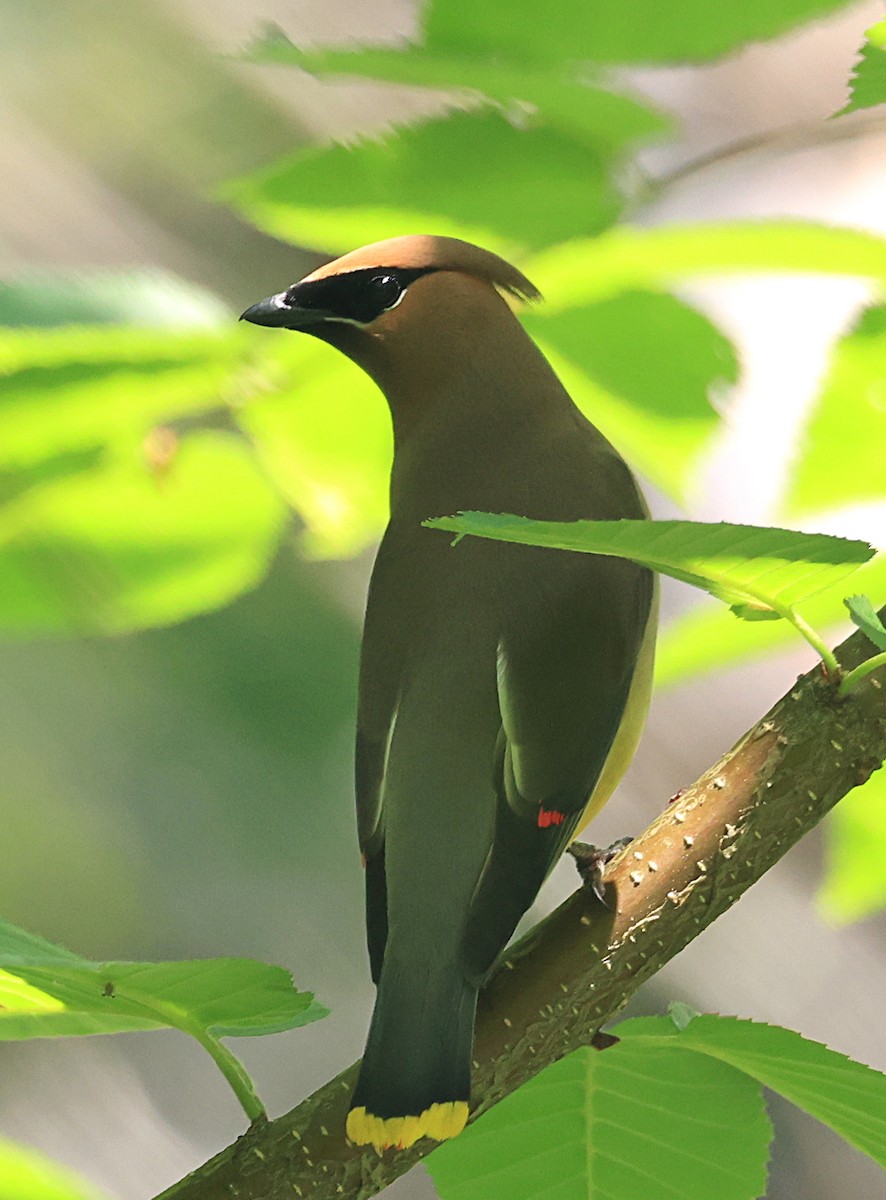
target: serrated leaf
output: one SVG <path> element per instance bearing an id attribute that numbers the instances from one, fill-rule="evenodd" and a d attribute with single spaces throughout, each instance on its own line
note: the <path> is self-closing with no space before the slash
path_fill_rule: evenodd
<path id="1" fill-rule="evenodd" d="M 4 1138 L 0 1138 L 0 1200 L 100 1200 L 103 1194 L 78 1176 L 34 1150 Z"/>
<path id="2" fill-rule="evenodd" d="M 667 687 L 706 673 L 740 663 L 746 663 L 796 644 L 796 632 L 784 622 L 757 622 L 751 625 L 740 625 L 722 605 L 699 604 L 699 606 L 668 624 L 659 635 L 656 650 L 655 680 L 658 687 Z M 842 582 L 838 581 L 803 603 L 803 617 L 816 629 L 829 630 L 833 637 L 846 613 L 842 606 L 844 591 Z M 875 596 L 886 596 L 886 554 L 881 553 L 859 568 L 852 582 Z"/>
<path id="3" fill-rule="evenodd" d="M 854 67 L 850 81 L 850 101 L 836 115 L 844 115 L 857 110 L 876 106 L 886 101 L 886 20 L 882 20 L 866 31 L 866 40 L 861 49 L 859 62 Z"/>
<path id="4" fill-rule="evenodd" d="M 87 1035 L 173 1027 L 194 1037 L 212 1056 L 252 1121 L 266 1113 L 243 1066 L 219 1040 L 223 1037 L 268 1034 L 298 1027 L 326 1015 L 324 1007 L 314 1002 L 312 994 L 296 991 L 288 970 L 249 959 L 228 958 L 159 963 L 93 962 L 57 948 L 0 920 L 0 1040 Z"/>
<path id="5" fill-rule="evenodd" d="M 307 244 L 335 253 L 409 231 L 455 236 L 513 255 L 523 247 L 540 247 L 573 235 L 577 230 L 598 231 L 616 219 L 622 203 L 604 161 L 577 141 L 546 127 L 519 129 L 497 111 L 481 110 L 424 122 L 385 137 L 342 146 L 305 150 L 274 166 L 224 186 L 220 196 L 264 232 L 298 244 Z"/>
<path id="6" fill-rule="evenodd" d="M 253 441 L 266 470 L 306 524 L 302 539 L 304 550 L 312 557 L 337 557 L 355 554 L 381 535 L 387 518 L 392 439 L 390 416 L 381 394 L 367 375 L 338 352 L 312 338 L 276 338 L 274 357 L 264 360 L 264 389 L 238 410 L 237 421 Z"/>
<path id="7" fill-rule="evenodd" d="M 870 599 L 864 595 L 854 595 L 844 601 L 854 624 L 865 633 L 866 637 L 879 649 L 886 651 L 886 630 Z"/>
<path id="8" fill-rule="evenodd" d="M 311 993 L 297 991 L 286 969 L 244 958 L 206 959 L 163 963 L 92 962 L 0 919 L 0 1040 L 55 1036 L 69 1036 L 168 1027 L 192 1030 L 196 1026 L 217 1036 L 255 1036 L 297 1027 L 326 1015 L 322 1006 L 315 1003 Z"/>
<path id="9" fill-rule="evenodd" d="M 43 330 L 0 330 L 0 466 L 21 468 L 65 452 L 84 451 L 143 434 L 155 423 L 221 407 L 226 390 L 241 362 L 243 342 L 231 332 L 180 333 L 96 326 Z"/>
<path id="10" fill-rule="evenodd" d="M 874 550 L 864 542 L 787 530 L 721 523 L 713 524 L 679 521 L 606 521 L 548 522 L 501 514 L 466 513 L 453 517 L 434 518 L 425 522 L 428 527 L 510 542 L 626 558 L 704 590 L 729 604 L 753 603 L 785 615 L 794 604 L 843 579 L 874 555 Z"/>
<path id="11" fill-rule="evenodd" d="M 90 963 L 81 960 L 72 966 L 7 965 L 7 974 L 20 978 L 31 990 L 14 994 L 11 985 L 3 988 L 5 1011 L 0 1014 L 0 1039 L 7 1040 L 25 1037 L 71 1035 L 166 1027 L 185 1029 L 195 1024 L 217 1036 L 257 1036 L 291 1029 L 324 1015 L 310 993 L 295 992 L 289 973 L 282 968 L 246 959 L 227 958 L 184 962 L 132 963 L 124 962 Z M 61 1008 L 48 1007 L 55 1000 Z"/>
<path id="12" fill-rule="evenodd" d="M 788 515 L 812 513 L 859 502 L 883 499 L 886 494 L 886 471 L 884 467 L 884 447 L 886 443 L 886 305 L 868 308 L 832 352 L 831 363 L 809 415 L 791 471 L 782 509 Z"/>
<path id="13" fill-rule="evenodd" d="M 720 422 L 713 404 L 738 378 L 738 359 L 730 342 L 707 318 L 672 296 L 653 292 L 629 291 L 599 302 L 547 316 L 545 304 L 525 313 L 524 320 L 576 403 L 647 479 L 677 501 L 685 501 L 693 482 L 693 465 L 699 462 Z"/>
<path id="14" fill-rule="evenodd" d="M 625 1039 L 604 1052 L 583 1048 L 547 1068 L 474 1123 L 459 1138 L 438 1147 L 425 1163 L 443 1200 L 611 1200 L 615 1197 L 653 1196 L 660 1200 L 753 1200 L 765 1190 L 767 1157 L 771 1131 L 759 1086 L 736 1070 L 701 1056 L 675 1053 L 671 1048 Z"/>
<path id="15" fill-rule="evenodd" d="M 785 221 L 738 221 L 728 224 L 671 225 L 653 229 L 620 226 L 595 238 L 565 243 L 542 252 L 520 265 L 546 298 L 546 314 L 586 304 L 636 288 L 662 289 L 686 279 L 764 271 L 856 276 L 886 283 L 886 239 L 854 230 L 809 222 Z"/>
<path id="16" fill-rule="evenodd" d="M 709 1056 L 742 1072 L 777 1093 L 822 1122 L 882 1166 L 886 1167 L 886 1078 L 884 1074 L 787 1029 L 737 1018 L 706 1015 L 694 1019 L 685 1030 L 679 1032 L 668 1018 L 642 1018 L 620 1024 L 616 1029 L 623 1042 L 636 1039 L 636 1045 L 658 1046 L 669 1042 L 684 1050 Z"/>
<path id="17" fill-rule="evenodd" d="M 0 509 L 0 627 L 6 636 L 94 634 L 125 631 L 170 623 L 223 604 L 261 580 L 277 547 L 286 519 L 286 508 L 243 443 L 226 434 L 202 434 L 187 437 L 162 469 L 152 470 L 135 446 L 125 455 L 104 459 L 96 468 L 31 488 Z"/>
<path id="18" fill-rule="evenodd" d="M 215 295 L 189 282 L 160 271 L 122 272 L 82 272 L 54 269 L 50 271 L 30 270 L 0 281 L 0 326 L 15 327 L 88 326 L 100 324 L 158 327 L 174 330 L 177 337 L 183 329 L 216 328 L 231 320 L 232 314 Z"/>
<path id="19" fill-rule="evenodd" d="M 469 97 L 486 96 L 516 113 L 521 106 L 526 122 L 542 122 L 583 142 L 606 155 L 617 155 L 629 144 L 665 134 L 672 124 L 667 118 L 631 96 L 596 86 L 585 78 L 586 68 L 569 67 L 555 73 L 546 68 L 532 70 L 524 66 L 515 67 L 497 54 L 482 58 L 434 53 L 426 47 L 408 43 L 397 46 L 366 46 L 299 49 L 280 30 L 272 26 L 249 46 L 243 57 L 250 62 L 292 65 L 318 76 L 355 76 L 386 82 L 463 92 Z"/>
<path id="20" fill-rule="evenodd" d="M 880 769 L 865 784 L 846 795 L 828 817 L 825 876 L 818 896 L 819 907 L 826 918 L 837 924 L 844 924 L 862 919 L 886 907 L 886 771 Z"/>
<path id="21" fill-rule="evenodd" d="M 674 0 L 666 6 L 651 0 L 554 0 L 541 10 L 530 0 L 488 0 L 480 5 L 473 0 L 437 0 L 429 5 L 425 21 L 425 41 L 432 50 L 475 57 L 492 52 L 518 64 L 558 63 L 569 58 L 610 63 L 663 63 L 706 60 L 726 53 L 748 42 L 777 36 L 799 24 L 845 7 L 848 0 L 783 0 L 777 5 L 768 0 L 744 0 L 743 4 L 721 5 L 702 0 Z"/>

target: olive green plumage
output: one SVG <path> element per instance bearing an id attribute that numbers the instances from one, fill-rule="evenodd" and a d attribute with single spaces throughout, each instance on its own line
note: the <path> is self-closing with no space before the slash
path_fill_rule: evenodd
<path id="1" fill-rule="evenodd" d="M 651 573 L 630 563 L 608 558 L 466 539 L 453 548 L 450 535 L 421 526 L 427 517 L 469 510 L 515 513 L 544 520 L 639 518 L 646 511 L 629 469 L 602 435 L 580 414 L 498 290 L 532 296 L 532 285 L 498 257 L 450 238 L 408 238 L 378 244 L 349 255 L 245 314 L 250 320 L 308 331 L 335 345 L 371 374 L 388 399 L 395 430 L 390 519 L 372 574 L 363 641 L 357 739 L 357 803 L 360 840 L 366 862 L 367 930 L 377 1000 L 348 1128 L 351 1138 L 383 1146 L 458 1132 L 467 1114 L 476 991 L 560 854 L 582 826 L 586 812 L 605 802 L 636 743 L 649 689 L 654 592 Z"/>

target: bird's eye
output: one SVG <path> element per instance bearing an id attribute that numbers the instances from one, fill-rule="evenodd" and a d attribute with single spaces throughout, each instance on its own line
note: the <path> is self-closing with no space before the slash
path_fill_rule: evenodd
<path id="1" fill-rule="evenodd" d="M 394 276 L 389 274 L 381 274 L 373 277 L 371 281 L 374 295 L 378 300 L 384 310 L 393 307 L 399 300 L 404 290 L 398 279 Z"/>

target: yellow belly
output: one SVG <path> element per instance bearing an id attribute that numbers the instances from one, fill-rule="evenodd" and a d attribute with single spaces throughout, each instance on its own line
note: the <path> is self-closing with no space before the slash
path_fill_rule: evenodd
<path id="1" fill-rule="evenodd" d="M 622 720 L 599 778 L 577 829 L 576 837 L 608 801 L 628 767 L 637 749 L 645 722 L 651 697 L 658 610 L 658 590 L 657 585 Z"/>

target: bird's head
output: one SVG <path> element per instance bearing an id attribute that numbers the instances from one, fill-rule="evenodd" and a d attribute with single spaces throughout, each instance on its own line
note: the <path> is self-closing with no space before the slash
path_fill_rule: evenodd
<path id="1" fill-rule="evenodd" d="M 306 332 L 332 344 L 360 364 L 384 385 L 391 373 L 406 364 L 429 363 L 460 347 L 467 349 L 472 342 L 483 342 L 501 321 L 514 321 L 501 293 L 524 301 L 539 298 L 537 290 L 521 272 L 494 253 L 452 237 L 422 235 L 393 238 L 363 247 L 325 265 L 283 291 L 249 307 L 240 318 L 256 324 Z"/>

